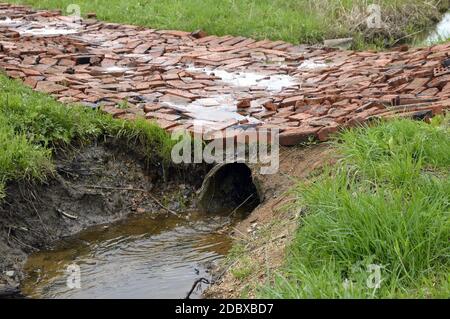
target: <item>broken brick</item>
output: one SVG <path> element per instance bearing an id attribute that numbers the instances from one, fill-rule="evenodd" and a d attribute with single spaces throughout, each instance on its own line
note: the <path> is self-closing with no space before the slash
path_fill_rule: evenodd
<path id="1" fill-rule="evenodd" d="M 280 133 L 279 137 L 279 141 L 281 146 L 292 146 L 297 145 L 304 142 L 308 142 L 310 139 L 315 138 L 319 128 L 311 127 L 300 127 L 302 128 L 291 129 L 284 132 Z"/>
<path id="2" fill-rule="evenodd" d="M 50 82 L 41 81 L 36 84 L 35 89 L 38 91 L 49 94 L 58 93 L 67 89 L 67 87 L 51 82 Z"/>
<path id="3" fill-rule="evenodd" d="M 239 101 L 237 104 L 237 108 L 241 109 L 245 108 L 249 108 L 251 105 L 251 100 L 247 99 L 246 99 Z"/>
<path id="4" fill-rule="evenodd" d="M 397 76 L 399 77 L 395 77 L 388 80 L 387 83 L 391 86 L 398 86 L 404 84 L 408 82 L 408 77 L 406 76 Z"/>
<path id="5" fill-rule="evenodd" d="M 282 107 L 294 105 L 299 101 L 303 101 L 304 99 L 304 95 L 296 95 L 298 96 L 294 96 L 286 98 L 280 103 L 281 108 Z"/>
<path id="6" fill-rule="evenodd" d="M 194 120 L 212 117 L 206 126 L 217 136 L 231 123 L 266 128 L 280 129 L 284 145 L 292 145 L 316 136 L 320 140 L 326 140 L 342 126 L 357 125 L 378 117 L 401 117 L 424 118 L 444 112 L 448 107 L 447 101 L 450 97 L 450 44 L 407 50 L 378 52 L 353 52 L 293 45 L 282 41 L 256 40 L 238 36 L 207 36 L 201 29 L 191 33 L 177 30 L 156 30 L 128 25 L 112 24 L 97 21 L 83 20 L 85 24 L 77 34 L 45 37 L 29 35 L 21 37 L 14 28 L 2 27 L 0 34 L 0 69 L 12 78 L 20 78 L 27 85 L 37 90 L 51 94 L 60 101 L 66 103 L 78 102 L 93 107 L 99 104 L 115 117 L 131 120 L 144 115 L 168 131 L 185 127 L 190 129 Z M 37 29 L 53 23 L 63 28 L 66 19 L 57 12 L 38 10 L 32 14 L 24 6 L 8 6 L 7 16 L 27 21 L 30 14 Z M 270 89 L 271 76 L 291 76 L 293 84 L 277 89 Z M 238 123 L 221 114 L 214 118 L 215 107 L 226 112 L 236 112 L 245 117 Z M 241 83 L 229 81 L 220 72 L 227 72 L 247 79 Z M 253 81 L 246 73 L 268 76 L 262 80 Z M 124 100 L 128 101 L 126 111 L 114 106 Z M 314 63 L 330 60 L 328 67 L 314 67 Z M 232 131 L 233 139 L 244 133 L 240 128 Z M 0 5 L 0 15 L 4 13 L 5 5 Z M 313 65 L 310 69 L 304 66 L 309 62 Z M 205 107 L 205 117 L 200 111 Z M 92 45 L 92 39 L 99 40 Z"/>
<path id="7" fill-rule="evenodd" d="M 199 39 L 207 37 L 207 33 L 205 31 L 201 30 L 197 30 L 193 32 L 192 31 L 191 36 L 194 37 L 195 39 Z"/>
<path id="8" fill-rule="evenodd" d="M 335 134 L 339 129 L 339 125 L 338 123 L 334 123 L 336 124 L 329 125 L 322 128 L 318 131 L 317 136 L 320 141 L 327 141 L 330 137 L 330 135 Z"/>
<path id="9" fill-rule="evenodd" d="M 156 119 L 162 119 L 168 121 L 175 121 L 179 119 L 181 117 L 178 115 L 161 113 L 159 112 L 149 112 L 147 113 L 146 114 L 146 118 L 149 119 L 153 118 Z"/>

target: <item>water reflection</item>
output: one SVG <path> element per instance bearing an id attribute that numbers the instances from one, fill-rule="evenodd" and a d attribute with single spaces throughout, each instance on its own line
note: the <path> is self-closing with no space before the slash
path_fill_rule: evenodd
<path id="1" fill-rule="evenodd" d="M 30 256 L 24 269 L 28 276 L 22 286 L 23 293 L 33 298 L 184 298 L 195 280 L 201 277 L 209 278 L 208 265 L 225 256 L 231 245 L 231 240 L 226 234 L 226 228 L 232 221 L 226 217 L 206 217 L 195 213 L 189 221 L 173 216 L 161 218 L 143 217 L 134 217 L 122 222 L 108 226 L 93 227 L 66 241 L 53 250 L 40 252 Z M 81 289 L 70 289 L 67 284 L 67 267 L 75 262 L 81 268 Z M 192 297 L 200 297 L 202 291 L 197 291 Z"/>

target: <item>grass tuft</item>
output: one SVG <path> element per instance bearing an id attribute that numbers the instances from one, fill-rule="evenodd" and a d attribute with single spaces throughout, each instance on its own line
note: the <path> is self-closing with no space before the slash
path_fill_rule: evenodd
<path id="1" fill-rule="evenodd" d="M 170 135 L 154 123 L 141 118 L 134 121 L 128 121 L 113 119 L 110 115 L 78 105 L 65 106 L 46 95 L 34 92 L 16 81 L 11 80 L 0 74 L 0 198 L 4 196 L 5 183 L 12 180 L 35 180 L 42 181 L 53 171 L 52 154 L 59 149 L 66 147 L 72 143 L 86 143 L 103 136 L 113 137 L 124 140 L 131 146 L 135 146 L 139 148 L 149 161 L 156 161 L 168 166 L 170 161 L 170 150 L 176 141 L 172 141 Z"/>
<path id="2" fill-rule="evenodd" d="M 307 208 L 307 213 L 300 218 L 295 238 L 289 249 L 289 255 L 285 269 L 263 288 L 261 293 L 265 297 L 290 298 L 383 298 L 406 297 L 448 297 L 450 293 L 449 287 L 450 253 L 449 239 L 450 229 L 450 179 L 449 175 L 450 161 L 450 134 L 447 117 L 439 126 L 405 120 L 383 122 L 374 127 L 354 129 L 343 133 L 335 143 L 341 157 L 341 161 L 312 182 L 300 184 L 296 189 L 299 206 Z M 381 281 L 378 289 L 371 285 L 375 271 L 369 267 L 380 267 Z"/>
<path id="3" fill-rule="evenodd" d="M 51 172 L 53 167 L 51 164 L 51 154 L 49 150 L 29 143 L 25 135 L 15 133 L 5 120 L 0 115 L 0 195 L 0 199 L 4 197 L 4 188 L 6 181 L 14 179 L 30 179 L 43 180 L 47 174 Z"/>

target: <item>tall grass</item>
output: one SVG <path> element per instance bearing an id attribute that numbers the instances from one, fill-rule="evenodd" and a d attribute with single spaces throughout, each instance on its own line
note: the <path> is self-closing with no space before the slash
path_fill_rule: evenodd
<path id="1" fill-rule="evenodd" d="M 9 2 L 29 4 L 41 8 L 55 8 L 65 10 L 70 3 L 80 4 L 82 14 L 95 11 L 100 19 L 109 21 L 134 24 L 161 29 L 177 29 L 191 31 L 202 28 L 210 34 L 221 35 L 229 34 L 260 39 L 266 38 L 294 43 L 315 43 L 327 38 L 355 36 L 358 40 L 358 47 L 367 42 L 379 43 L 378 38 L 366 37 L 366 30 L 362 28 L 368 15 L 367 10 L 368 5 L 376 3 L 381 5 L 383 20 L 389 24 L 385 29 L 387 36 L 394 40 L 411 33 L 430 27 L 439 16 L 439 7 L 444 6 L 447 0 L 418 1 L 414 0 L 261 0 L 132 0 L 125 1 L 115 0 L 46 0 L 10 0 Z"/>
<path id="2" fill-rule="evenodd" d="M 4 197 L 4 187 L 7 180 L 32 178 L 40 180 L 44 179 L 45 175 L 52 171 L 52 166 L 50 160 L 50 151 L 41 147 L 30 144 L 24 134 L 16 134 L 4 119 L 0 115 L 0 198 Z"/>
<path id="3" fill-rule="evenodd" d="M 126 121 L 115 119 L 98 111 L 75 105 L 69 106 L 63 105 L 50 97 L 33 91 L 14 81 L 8 79 L 0 74 L 0 199 L 4 194 L 5 183 L 11 180 L 42 180 L 53 171 L 52 156 L 54 151 L 65 147 L 74 142 L 82 143 L 91 141 L 102 136 L 109 136 L 124 140 L 131 146 L 137 146 L 149 160 L 163 162 L 166 166 L 170 160 L 170 151 L 174 142 L 166 132 L 155 124 L 143 119 L 138 119 L 134 121 Z"/>
<path id="4" fill-rule="evenodd" d="M 262 289 L 262 295 L 266 297 L 293 298 L 373 298 L 414 297 L 450 297 L 450 247 L 449 243 L 450 229 L 450 132 L 448 122 L 438 125 L 432 125 L 406 120 L 382 123 L 375 127 L 352 130 L 344 133 L 335 144 L 342 157 L 336 167 L 330 168 L 315 181 L 298 185 L 295 191 L 298 197 L 298 205 L 307 207 L 307 213 L 301 217 L 294 241 L 289 248 L 289 256 L 284 270 Z M 381 284 L 379 288 L 370 285 L 371 265 L 381 266 Z"/>

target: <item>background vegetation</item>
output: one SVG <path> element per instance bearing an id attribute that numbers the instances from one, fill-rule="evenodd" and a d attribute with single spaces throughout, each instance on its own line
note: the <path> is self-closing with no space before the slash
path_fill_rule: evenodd
<path id="1" fill-rule="evenodd" d="M 174 29 L 192 31 L 201 28 L 210 34 L 221 35 L 230 34 L 261 39 L 266 38 L 297 43 L 316 43 L 328 38 L 352 36 L 356 38 L 356 48 L 362 48 L 368 46 L 385 46 L 399 41 L 412 40 L 412 36 L 428 30 L 440 17 L 440 11 L 449 9 L 450 0 L 380 0 L 376 1 L 362 0 L 129 0 L 125 1 L 115 0 L 11 0 L 9 2 L 29 4 L 39 8 L 55 8 L 65 11 L 68 5 L 73 3 L 80 5 L 82 14 L 96 12 L 99 19 L 116 22 L 135 24 L 160 29 Z M 382 18 L 385 25 L 381 30 L 368 30 L 365 22 L 368 15 L 367 11 L 368 5 L 376 3 L 382 7 Z"/>

